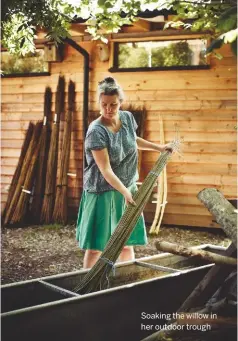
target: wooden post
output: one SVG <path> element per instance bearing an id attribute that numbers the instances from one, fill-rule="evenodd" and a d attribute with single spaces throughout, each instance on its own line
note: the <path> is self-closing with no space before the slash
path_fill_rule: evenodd
<path id="1" fill-rule="evenodd" d="M 220 224 L 222 228 L 226 234 L 232 241 L 237 248 L 237 215 L 235 211 L 234 206 L 225 198 L 221 192 L 214 188 L 206 188 L 198 193 L 197 197 L 215 217 L 218 224 Z"/>
<path id="2" fill-rule="evenodd" d="M 170 243 L 165 241 L 157 241 L 155 244 L 157 250 L 167 252 L 174 254 L 181 255 L 187 257 L 196 257 L 203 260 L 206 260 L 212 263 L 219 264 L 224 264 L 232 266 L 237 266 L 237 260 L 231 257 L 224 256 L 207 251 L 201 250 L 195 250 L 192 248 L 182 246 L 174 243 Z"/>

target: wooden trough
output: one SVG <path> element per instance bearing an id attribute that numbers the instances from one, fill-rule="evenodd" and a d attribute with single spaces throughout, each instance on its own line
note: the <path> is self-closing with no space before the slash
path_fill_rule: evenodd
<path id="1" fill-rule="evenodd" d="M 2 286 L 2 341 L 12 341 L 18 339 L 26 341 L 69 340 L 96 341 L 120 341 L 125 340 L 138 341 L 149 335 L 156 325 L 162 325 L 166 323 L 166 318 L 151 318 L 148 314 L 171 314 L 176 311 L 213 265 L 200 260 L 194 257 L 188 258 L 165 253 L 159 255 L 137 259 L 134 261 L 117 264 L 115 274 L 110 280 L 110 288 L 81 296 L 71 291 L 80 281 L 88 270 L 84 270 L 15 283 Z M 224 254 L 225 248 L 212 245 L 201 245 L 194 248 L 201 249 L 220 254 Z"/>

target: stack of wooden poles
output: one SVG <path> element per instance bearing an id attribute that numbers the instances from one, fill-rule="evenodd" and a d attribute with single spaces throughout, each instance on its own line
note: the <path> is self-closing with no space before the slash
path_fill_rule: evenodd
<path id="1" fill-rule="evenodd" d="M 69 82 L 68 97 L 68 107 L 63 124 L 63 138 L 60 163 L 58 164 L 60 129 L 59 130 L 60 118 L 64 114 L 65 92 L 65 82 L 64 77 L 60 76 L 57 87 L 55 112 L 53 124 L 51 117 L 51 112 L 52 94 L 51 90 L 48 86 L 45 91 L 44 102 L 44 115 L 43 120 L 36 123 L 30 122 L 25 138 L 18 163 L 10 187 L 7 202 L 2 217 L 3 224 L 6 226 L 17 226 L 30 223 L 38 224 L 41 223 L 67 223 L 67 179 L 69 168 L 70 145 L 71 141 L 72 123 L 72 118 L 74 110 L 75 94 L 75 84 L 71 81 Z M 59 174 L 57 182 L 57 169 Z"/>

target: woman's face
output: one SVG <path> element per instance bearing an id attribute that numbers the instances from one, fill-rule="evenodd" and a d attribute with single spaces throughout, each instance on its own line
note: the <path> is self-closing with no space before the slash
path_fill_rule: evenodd
<path id="1" fill-rule="evenodd" d="M 109 119 L 115 118 L 115 117 L 117 114 L 121 103 L 120 102 L 118 95 L 106 95 L 102 94 L 100 97 L 100 110 L 101 114 L 104 118 Z"/>

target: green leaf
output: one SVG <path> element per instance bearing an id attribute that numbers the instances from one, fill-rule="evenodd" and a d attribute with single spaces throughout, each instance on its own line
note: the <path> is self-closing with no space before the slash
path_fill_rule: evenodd
<path id="1" fill-rule="evenodd" d="M 20 25 L 17 30 L 17 33 L 21 31 L 23 28 L 24 26 L 25 28 L 25 23 L 24 23 Z"/>

